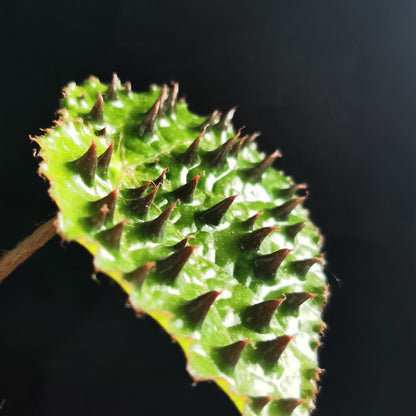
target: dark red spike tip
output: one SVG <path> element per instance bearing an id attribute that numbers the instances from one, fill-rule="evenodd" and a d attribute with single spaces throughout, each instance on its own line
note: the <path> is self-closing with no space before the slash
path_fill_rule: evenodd
<path id="1" fill-rule="evenodd" d="M 290 225 L 284 227 L 284 230 L 288 237 L 293 240 L 296 236 L 307 224 L 306 222 L 301 222 L 297 223 Z"/>
<path id="2" fill-rule="evenodd" d="M 300 190 L 306 190 L 307 188 L 307 184 L 303 183 L 298 183 L 300 184 L 295 184 L 289 187 L 290 188 L 282 189 L 280 192 L 280 194 L 284 197 L 291 197 L 295 194 Z"/>
<path id="3" fill-rule="evenodd" d="M 128 198 L 134 199 L 141 198 L 149 186 L 149 185 L 153 182 L 149 181 L 147 183 L 141 186 L 136 188 L 132 188 L 126 189 L 123 191 L 124 195 Z"/>
<path id="4" fill-rule="evenodd" d="M 86 152 L 79 158 L 68 163 L 72 166 L 75 171 L 79 173 L 84 182 L 89 186 L 93 185 L 95 181 L 95 176 L 97 168 L 97 152 L 96 145 L 94 141 L 92 141 L 90 146 Z"/>
<path id="5" fill-rule="evenodd" d="M 172 81 L 171 83 L 172 87 L 169 92 L 165 105 L 165 111 L 167 114 L 171 114 L 175 113 L 176 109 L 176 105 L 178 94 L 179 88 L 179 84 L 176 82 Z"/>
<path id="6" fill-rule="evenodd" d="M 221 130 L 225 130 L 230 126 L 231 126 L 232 119 L 235 113 L 236 109 L 236 107 L 232 107 L 229 111 L 222 116 L 220 120 L 215 126 L 216 129 Z"/>
<path id="7" fill-rule="evenodd" d="M 220 116 L 221 114 L 218 110 L 214 110 L 208 117 L 198 128 L 200 131 L 205 132 L 205 130 L 212 126 L 213 123 L 216 117 Z"/>
<path id="8" fill-rule="evenodd" d="M 189 202 L 192 200 L 194 192 L 196 188 L 200 175 L 198 175 L 194 177 L 194 178 L 184 185 L 183 185 L 170 193 L 175 199 L 179 199 L 183 202 Z"/>
<path id="9" fill-rule="evenodd" d="M 148 134 L 153 133 L 156 120 L 158 116 L 162 98 L 162 94 L 161 94 L 150 109 L 146 114 L 140 126 L 140 130 L 142 134 Z"/>
<path id="10" fill-rule="evenodd" d="M 88 226 L 95 228 L 99 228 L 103 225 L 109 211 L 109 207 L 105 204 L 100 207 L 98 211 L 89 217 L 88 216 L 85 220 Z"/>
<path id="11" fill-rule="evenodd" d="M 101 93 L 99 93 L 97 97 L 97 99 L 89 114 L 89 116 L 93 121 L 98 123 L 102 123 L 104 119 L 104 102 Z"/>
<path id="12" fill-rule="evenodd" d="M 123 88 L 124 86 L 122 93 L 123 91 L 123 94 L 130 96 L 132 93 L 132 88 L 131 83 L 130 81 L 126 81 L 123 85 Z"/>
<path id="13" fill-rule="evenodd" d="M 262 242 L 272 231 L 281 229 L 278 227 L 264 227 L 244 235 L 240 240 L 240 245 L 241 249 L 247 252 L 254 252 L 258 250 Z"/>
<path id="14" fill-rule="evenodd" d="M 304 197 L 298 197 L 288 201 L 283 204 L 272 209 L 271 212 L 272 216 L 277 219 L 286 219 L 296 206 L 304 202 L 306 198 L 306 196 L 302 196 Z"/>
<path id="15" fill-rule="evenodd" d="M 159 185 L 157 185 L 150 194 L 145 197 L 132 199 L 133 200 L 129 201 L 129 206 L 132 211 L 140 218 L 145 218 L 147 215 L 150 207 L 152 203 L 159 188 Z"/>
<path id="16" fill-rule="evenodd" d="M 266 172 L 266 171 L 273 163 L 276 159 L 282 156 L 280 152 L 277 149 L 275 152 L 271 154 L 266 157 L 260 162 L 255 165 L 246 171 L 246 175 L 250 180 L 257 181 L 261 180 L 262 175 Z"/>
<path id="17" fill-rule="evenodd" d="M 291 293 L 285 293 L 285 298 L 283 306 L 287 309 L 292 310 L 292 311 L 297 309 L 305 302 L 310 299 L 314 299 L 317 295 L 312 293 L 304 292 L 293 292 Z"/>
<path id="18" fill-rule="evenodd" d="M 229 345 L 222 347 L 218 347 L 218 353 L 221 363 L 229 367 L 235 367 L 241 356 L 246 346 L 249 342 L 249 340 L 240 340 Z"/>
<path id="19" fill-rule="evenodd" d="M 291 415 L 293 412 L 300 404 L 305 403 L 305 400 L 301 399 L 291 398 L 286 398 L 284 399 L 280 399 L 276 401 L 276 404 L 282 415 L 287 416 Z"/>
<path id="20" fill-rule="evenodd" d="M 263 214 L 261 213 L 257 213 L 250 217 L 246 220 L 241 223 L 243 227 L 249 230 L 253 228 L 254 224 L 259 216 Z"/>
<path id="21" fill-rule="evenodd" d="M 218 226 L 230 206 L 234 201 L 237 196 L 238 195 L 234 195 L 227 198 L 208 209 L 204 211 L 200 211 L 195 214 L 196 220 L 200 222 L 207 225 Z"/>
<path id="22" fill-rule="evenodd" d="M 103 245 L 110 249 L 114 250 L 118 250 L 120 246 L 122 234 L 125 225 L 126 223 L 126 219 L 117 224 L 113 227 L 103 231 L 98 234 L 98 236 Z"/>
<path id="23" fill-rule="evenodd" d="M 169 283 L 173 282 L 188 260 L 194 250 L 197 246 L 186 246 L 178 250 L 169 256 L 165 257 L 156 261 L 156 268 L 157 272 L 161 278 Z"/>
<path id="24" fill-rule="evenodd" d="M 105 98 L 109 100 L 113 101 L 118 99 L 118 90 L 120 83 L 120 81 L 116 73 L 113 73 L 112 78 L 112 79 L 107 90 L 105 94 Z"/>
<path id="25" fill-rule="evenodd" d="M 243 144 L 243 147 L 245 147 L 249 145 L 250 143 L 254 142 L 256 138 L 260 136 L 262 134 L 259 132 L 255 132 L 248 137 Z"/>
<path id="26" fill-rule="evenodd" d="M 261 411 L 272 399 L 272 397 L 270 396 L 260 396 L 256 397 L 251 397 L 251 402 L 250 404 L 253 409 L 257 411 Z"/>
<path id="27" fill-rule="evenodd" d="M 209 162 L 212 167 L 220 167 L 224 165 L 227 157 L 230 152 L 235 141 L 238 137 L 239 137 L 240 133 L 239 131 L 238 133 L 229 139 L 228 140 L 213 151 L 209 152 Z"/>
<path id="28" fill-rule="evenodd" d="M 291 263 L 291 267 L 294 272 L 299 275 L 303 277 L 307 274 L 309 270 L 314 264 L 318 263 L 322 263 L 322 259 L 320 258 L 309 258 L 311 259 L 307 259 L 295 261 Z"/>
<path id="29" fill-rule="evenodd" d="M 159 185 L 162 186 L 164 181 L 165 175 L 168 170 L 168 167 L 167 167 L 165 168 L 164 168 L 158 178 L 156 178 L 153 182 L 154 185 L 157 186 Z"/>
<path id="30" fill-rule="evenodd" d="M 156 218 L 150 221 L 141 224 L 141 228 L 144 234 L 149 237 L 154 237 L 159 238 L 163 237 L 165 228 L 167 223 L 176 204 L 174 203 L 163 212 Z"/>
<path id="31" fill-rule="evenodd" d="M 169 248 L 172 248 L 173 250 L 177 250 L 181 249 L 186 246 L 188 242 L 191 237 L 192 236 L 188 236 L 186 237 L 174 245 Z"/>
<path id="32" fill-rule="evenodd" d="M 257 255 L 254 259 L 254 273 L 255 277 L 262 279 L 268 280 L 273 278 L 281 264 L 286 257 L 292 250 L 290 249 L 282 249 L 266 255 Z"/>
<path id="33" fill-rule="evenodd" d="M 107 174 L 108 170 L 111 160 L 113 152 L 114 145 L 114 141 L 111 141 L 111 142 L 107 149 L 98 157 L 97 162 L 97 166 L 100 171 L 105 174 Z"/>
<path id="34" fill-rule="evenodd" d="M 112 220 L 114 214 L 116 203 L 117 195 L 117 191 L 116 189 L 114 190 L 104 197 L 98 200 L 90 202 L 90 206 L 95 210 L 100 210 L 103 205 L 107 205 L 108 208 L 108 212 L 106 218 L 108 220 Z"/>
<path id="35" fill-rule="evenodd" d="M 237 157 L 241 148 L 244 147 L 244 143 L 247 139 L 250 136 L 246 135 L 239 140 L 235 143 L 234 144 L 230 152 L 230 155 Z"/>
<path id="36" fill-rule="evenodd" d="M 136 287 L 141 288 L 145 280 L 145 279 L 149 272 L 155 268 L 156 264 L 155 262 L 149 262 L 145 264 L 128 273 L 124 276 L 126 280 L 132 282 Z"/>
<path id="37" fill-rule="evenodd" d="M 242 320 L 245 326 L 256 331 L 261 330 L 269 326 L 271 320 L 275 312 L 279 306 L 284 300 L 284 299 L 270 300 L 264 301 L 260 303 L 247 307 L 243 312 L 242 316 Z"/>
<path id="38" fill-rule="evenodd" d="M 197 159 L 197 152 L 201 138 L 205 132 L 205 130 L 203 130 L 187 149 L 180 157 L 181 160 L 184 165 L 188 166 L 194 164 Z"/>
<path id="39" fill-rule="evenodd" d="M 186 316 L 188 320 L 193 326 L 197 326 L 202 325 L 203 321 L 204 321 L 209 310 L 216 299 L 221 293 L 217 291 L 210 291 L 190 301 L 184 305 L 184 309 Z"/>
<path id="40" fill-rule="evenodd" d="M 160 106 L 158 115 L 159 117 L 163 117 L 165 115 L 166 111 L 166 102 L 168 98 L 168 86 L 165 84 L 163 84 L 160 96 Z"/>
<path id="41" fill-rule="evenodd" d="M 272 340 L 259 342 L 257 345 L 257 349 L 266 363 L 271 365 L 276 364 L 285 349 L 290 341 L 294 337 L 287 335 L 283 335 Z"/>

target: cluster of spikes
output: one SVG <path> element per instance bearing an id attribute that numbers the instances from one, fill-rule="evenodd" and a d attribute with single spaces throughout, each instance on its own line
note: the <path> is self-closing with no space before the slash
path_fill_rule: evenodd
<path id="1" fill-rule="evenodd" d="M 50 193 L 58 206 L 60 232 L 65 239 L 78 241 L 94 255 L 94 266 L 117 281 L 129 296 L 129 303 L 139 314 L 147 313 L 160 323 L 182 347 L 188 359 L 188 370 L 195 380 L 212 378 L 227 393 L 244 415 L 306 415 L 313 409 L 319 372 L 316 355 L 323 326 L 320 313 L 327 297 L 318 230 L 310 223 L 307 212 L 301 205 L 307 197 L 304 184 L 297 184 L 271 166 L 281 157 L 279 150 L 263 157 L 255 143 L 258 133 L 242 135 L 242 129 L 235 132 L 232 125 L 235 107 L 223 114 L 216 110 L 206 118 L 192 115 L 183 99 L 178 99 L 178 84 L 151 87 L 149 93 L 134 93 L 128 81 L 123 86 L 115 73 L 108 86 L 91 76 L 82 86 L 71 82 L 65 90 L 59 120 L 44 136 L 35 138 L 41 149 L 41 173 L 51 181 Z"/>

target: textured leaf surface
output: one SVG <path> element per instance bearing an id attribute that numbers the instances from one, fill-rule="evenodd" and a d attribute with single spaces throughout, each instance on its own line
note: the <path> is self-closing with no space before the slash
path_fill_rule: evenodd
<path id="1" fill-rule="evenodd" d="M 269 166 L 279 156 L 277 152 L 268 157 L 257 151 L 253 136 L 236 135 L 231 124 L 233 110 L 224 116 L 201 117 L 190 113 L 185 102 L 176 100 L 176 83 L 171 88 L 154 86 L 146 93 L 131 92 L 129 85 L 121 86 L 116 76 L 108 87 L 92 76 L 82 85 L 71 84 L 65 89 L 59 121 L 41 137 L 35 139 L 41 147 L 41 171 L 51 182 L 50 194 L 59 207 L 59 227 L 64 238 L 84 245 L 94 256 L 95 267 L 115 279 L 129 295 L 130 302 L 137 311 L 149 314 L 179 342 L 188 359 L 188 371 L 197 380 L 214 379 L 245 415 L 307 415 L 312 408 L 318 370 L 316 352 L 322 327 L 321 312 L 326 296 L 325 279 L 320 261 L 319 232 L 309 221 L 291 179 Z"/>

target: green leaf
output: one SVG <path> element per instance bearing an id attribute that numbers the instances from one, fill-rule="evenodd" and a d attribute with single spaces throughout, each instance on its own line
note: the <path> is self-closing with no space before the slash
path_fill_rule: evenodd
<path id="1" fill-rule="evenodd" d="M 65 90 L 59 121 L 41 137 L 35 139 L 41 148 L 41 172 L 51 182 L 50 193 L 59 208 L 59 226 L 63 239 L 77 241 L 93 254 L 95 268 L 111 276 L 127 292 L 131 304 L 136 311 L 149 314 L 181 345 L 188 360 L 187 369 L 195 380 L 212 379 L 226 392 L 244 415 L 306 415 L 311 411 L 319 372 L 316 353 L 322 327 L 321 310 L 326 300 L 326 288 L 320 255 L 320 235 L 309 219 L 291 179 L 270 166 L 280 153 L 266 157 L 257 150 L 253 135 L 235 134 L 231 122 L 233 110 L 221 118 L 215 112 L 210 119 L 192 114 L 183 100 L 176 101 L 177 83 L 172 88 L 153 86 L 145 93 L 130 92 L 129 85 L 122 86 L 115 75 L 109 86 L 92 77 L 80 86 L 71 82 Z"/>

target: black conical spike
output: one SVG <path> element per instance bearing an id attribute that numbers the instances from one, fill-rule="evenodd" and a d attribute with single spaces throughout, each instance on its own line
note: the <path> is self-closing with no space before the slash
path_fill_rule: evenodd
<path id="1" fill-rule="evenodd" d="M 271 403 L 278 409 L 278 414 L 280 414 L 283 416 L 290 416 L 297 407 L 301 404 L 305 402 L 305 400 L 293 398 L 283 398 L 285 399 L 280 399 L 275 402 Z"/>
<path id="2" fill-rule="evenodd" d="M 285 203 L 272 209 L 271 212 L 272 216 L 277 219 L 287 219 L 287 218 L 294 208 L 298 205 L 304 202 L 306 198 L 306 196 L 302 197 L 298 197 L 288 201 Z"/>
<path id="3" fill-rule="evenodd" d="M 282 306 L 287 309 L 291 310 L 295 310 L 299 308 L 303 303 L 310 299 L 316 298 L 316 294 L 314 294 L 306 292 L 292 292 L 290 293 L 285 293 L 285 298 L 284 302 Z"/>
<path id="4" fill-rule="evenodd" d="M 131 188 L 123 190 L 123 193 L 126 198 L 136 199 L 141 198 L 149 186 L 152 182 L 150 181 L 145 184 L 139 187 L 135 188 Z"/>
<path id="5" fill-rule="evenodd" d="M 194 250 L 197 246 L 187 246 L 183 248 L 178 250 L 169 256 L 165 257 L 156 261 L 156 268 L 157 272 L 161 278 L 169 283 L 173 282 L 188 260 Z"/>
<path id="6" fill-rule="evenodd" d="M 203 224 L 216 226 L 219 225 L 223 217 L 230 206 L 234 201 L 237 196 L 238 195 L 234 195 L 227 198 L 215 205 L 208 209 L 203 211 L 196 212 L 195 217 L 196 220 Z"/>
<path id="7" fill-rule="evenodd" d="M 95 122 L 100 123 L 102 123 L 104 118 L 104 104 L 102 96 L 100 92 L 97 97 L 97 99 L 89 114 L 90 118 Z"/>
<path id="8" fill-rule="evenodd" d="M 100 171 L 104 174 L 108 174 L 108 169 L 110 164 L 113 152 L 114 142 L 115 141 L 111 141 L 111 142 L 107 149 L 98 157 L 97 162 L 97 166 Z"/>
<path id="9" fill-rule="evenodd" d="M 116 73 L 113 73 L 111 82 L 105 94 L 105 98 L 113 101 L 118 99 L 118 89 L 120 85 L 120 81 Z"/>
<path id="10" fill-rule="evenodd" d="M 140 218 L 145 218 L 147 215 L 150 207 L 158 190 L 159 186 L 158 184 L 151 193 L 145 197 L 141 198 L 136 198 L 130 201 L 129 202 L 129 206 L 132 211 Z"/>
<path id="11" fill-rule="evenodd" d="M 290 249 L 281 249 L 277 251 L 266 255 L 257 255 L 254 259 L 254 273 L 255 277 L 266 280 L 272 279 L 275 275 L 279 267 L 283 261 L 286 257 L 291 251 Z"/>
<path id="12" fill-rule="evenodd" d="M 186 246 L 188 242 L 191 237 L 192 236 L 188 236 L 186 237 L 174 245 L 169 247 L 176 251 L 177 250 L 181 249 Z"/>
<path id="13" fill-rule="evenodd" d="M 91 205 L 92 209 L 97 211 L 100 210 L 103 205 L 106 205 L 108 208 L 108 212 L 106 218 L 106 220 L 110 220 L 110 222 L 113 218 L 114 213 L 116 204 L 117 194 L 117 190 L 114 190 L 104 197 L 98 200 L 90 202 L 90 207 Z"/>
<path id="14" fill-rule="evenodd" d="M 178 199 L 183 202 L 189 202 L 192 200 L 194 192 L 196 188 L 200 175 L 197 175 L 190 181 L 184 185 L 171 192 L 171 195 L 176 199 Z"/>
<path id="15" fill-rule="evenodd" d="M 203 132 L 207 129 L 212 126 L 214 121 L 216 117 L 220 116 L 221 114 L 218 110 L 214 110 L 208 118 L 199 126 L 198 127 L 199 130 Z"/>
<path id="16" fill-rule="evenodd" d="M 160 104 L 158 117 L 162 117 L 165 115 L 166 111 L 166 102 L 168 98 L 168 86 L 165 84 L 163 84 L 160 96 Z"/>
<path id="17" fill-rule="evenodd" d="M 176 104 L 178 95 L 179 87 L 178 83 L 176 82 L 171 82 L 172 86 L 169 92 L 169 94 L 165 104 L 165 111 L 167 114 L 171 114 L 175 113 L 176 109 Z"/>
<path id="18" fill-rule="evenodd" d="M 219 167 L 223 166 L 229 153 L 230 152 L 233 145 L 233 144 L 238 137 L 240 133 L 239 131 L 237 134 L 229 139 L 224 143 L 216 149 L 213 151 L 209 152 L 208 160 L 209 164 L 213 167 Z"/>
<path id="19" fill-rule="evenodd" d="M 278 307 L 285 299 L 278 299 L 276 300 L 268 300 L 248 307 L 243 311 L 242 316 L 242 320 L 245 326 L 253 330 L 258 331 L 268 327 L 273 316 Z"/>
<path id="20" fill-rule="evenodd" d="M 229 345 L 222 347 L 218 347 L 218 353 L 221 363 L 229 367 L 235 367 L 241 356 L 246 346 L 249 342 L 248 340 L 240 340 Z"/>
<path id="21" fill-rule="evenodd" d="M 239 140 L 235 143 L 234 144 L 230 152 L 230 155 L 237 157 L 239 152 L 242 147 L 244 147 L 244 142 L 247 140 L 248 136 L 249 135 L 245 135 Z"/>
<path id="22" fill-rule="evenodd" d="M 97 153 L 96 146 L 94 141 L 92 141 L 91 145 L 87 151 L 79 158 L 73 161 L 69 162 L 69 164 L 81 177 L 88 186 L 92 186 L 95 181 L 95 176 L 97 168 Z"/>
<path id="23" fill-rule="evenodd" d="M 159 238 L 163 237 L 164 233 L 165 227 L 176 204 L 173 204 L 169 207 L 156 218 L 150 221 L 141 224 L 141 229 L 144 234 L 149 237 L 155 237 Z"/>
<path id="24" fill-rule="evenodd" d="M 156 178 L 153 182 L 154 186 L 162 186 L 164 181 L 165 175 L 168 170 L 167 166 L 166 168 L 164 168 L 158 178 Z"/>
<path id="25" fill-rule="evenodd" d="M 184 310 L 188 320 L 193 326 L 197 326 L 202 325 L 209 310 L 214 302 L 221 292 L 215 291 L 210 291 L 190 301 L 184 306 Z"/>
<path id="26" fill-rule="evenodd" d="M 126 223 L 125 219 L 112 228 L 105 230 L 101 232 L 97 235 L 102 244 L 108 248 L 115 250 L 119 249 L 121 240 L 122 233 Z"/>
<path id="27" fill-rule="evenodd" d="M 124 87 L 122 92 L 126 95 L 131 96 L 132 92 L 131 82 L 130 81 L 126 81 L 123 85 L 123 87 Z"/>
<path id="28" fill-rule="evenodd" d="M 251 397 L 251 402 L 250 404 L 252 408 L 258 412 L 262 410 L 272 399 L 272 397 L 270 396 L 260 396 L 256 397 Z"/>
<path id="29" fill-rule="evenodd" d="M 307 189 L 307 185 L 305 183 L 301 183 L 299 184 L 295 184 L 289 187 L 290 188 L 283 189 L 280 191 L 280 195 L 286 198 L 291 197 L 295 194 L 300 190 L 305 190 Z"/>
<path id="30" fill-rule="evenodd" d="M 128 281 L 133 283 L 136 287 L 141 288 L 143 284 L 146 277 L 151 270 L 155 268 L 156 264 L 155 262 L 149 262 L 145 264 L 128 273 L 124 275 L 124 278 Z"/>
<path id="31" fill-rule="evenodd" d="M 159 96 L 159 97 L 155 102 L 154 104 L 146 114 L 145 117 L 140 126 L 140 131 L 144 134 L 148 134 L 153 133 L 156 120 L 158 116 L 159 111 L 161 102 L 161 96 Z"/>
<path id="32" fill-rule="evenodd" d="M 220 120 L 215 126 L 216 129 L 221 130 L 226 130 L 231 124 L 232 119 L 236 110 L 236 107 L 233 107 L 226 113 L 222 116 Z"/>
<path id="33" fill-rule="evenodd" d="M 107 214 L 109 211 L 108 206 L 105 204 L 103 204 L 96 213 L 85 219 L 86 224 L 91 227 L 95 228 L 99 228 L 103 225 L 106 218 Z"/>
<path id="34" fill-rule="evenodd" d="M 273 231 L 279 229 L 279 227 L 265 227 L 256 230 L 244 235 L 240 240 L 240 246 L 242 250 L 249 252 L 253 252 L 258 250 L 261 244 L 264 239 L 268 235 Z"/>
<path id="35" fill-rule="evenodd" d="M 290 341 L 294 337 L 286 335 L 283 335 L 272 340 L 264 341 L 257 343 L 257 349 L 260 353 L 265 361 L 269 364 L 276 364 L 285 349 Z"/>
<path id="36" fill-rule="evenodd" d="M 296 236 L 307 224 L 306 222 L 300 222 L 295 224 L 289 225 L 284 227 L 284 231 L 289 238 L 293 240 Z"/>
<path id="37" fill-rule="evenodd" d="M 241 223 L 243 227 L 244 228 L 248 230 L 252 229 L 257 219 L 263 213 L 256 213 L 256 214 L 250 217 L 246 220 Z"/>
<path id="38" fill-rule="evenodd" d="M 248 136 L 248 137 L 244 142 L 242 146 L 242 147 L 246 147 L 247 146 L 254 141 L 255 141 L 256 138 L 260 136 L 261 133 L 257 132 L 256 132 L 252 134 Z"/>
<path id="39" fill-rule="evenodd" d="M 251 168 L 245 171 L 247 177 L 252 180 L 257 181 L 261 180 L 261 178 L 263 174 L 273 163 L 277 158 L 281 157 L 281 153 L 277 150 L 275 152 L 269 155 L 260 162 Z"/>
<path id="40" fill-rule="evenodd" d="M 105 137 L 107 133 L 107 127 L 105 126 L 101 129 L 99 129 L 94 132 L 96 136 L 103 137 Z"/>
<path id="41" fill-rule="evenodd" d="M 305 276 L 311 267 L 315 264 L 323 261 L 319 258 L 309 258 L 311 259 L 307 259 L 295 261 L 291 263 L 291 267 L 293 271 L 297 274 L 301 276 Z"/>
<path id="42" fill-rule="evenodd" d="M 188 166 L 194 164 L 197 159 L 197 152 L 200 141 L 202 137 L 205 132 L 205 130 L 203 130 L 187 149 L 180 157 L 181 160 L 184 165 Z"/>

